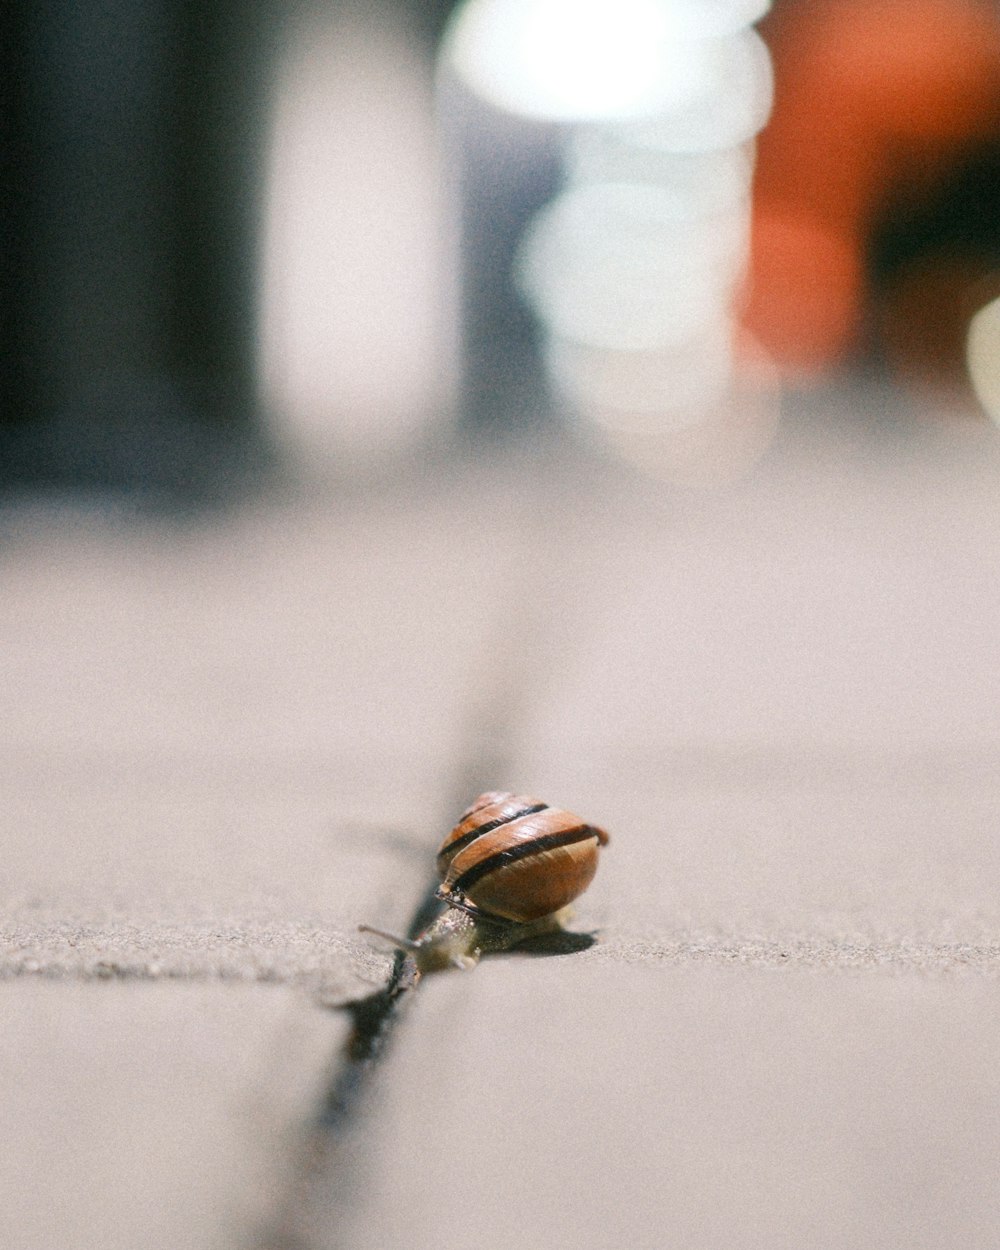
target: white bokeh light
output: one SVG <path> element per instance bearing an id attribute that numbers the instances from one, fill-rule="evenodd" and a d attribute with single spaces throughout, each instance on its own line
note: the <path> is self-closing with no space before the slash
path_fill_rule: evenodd
<path id="1" fill-rule="evenodd" d="M 754 141 L 772 108 L 773 78 L 769 51 L 751 24 L 766 13 L 770 0 L 467 0 L 454 17 L 443 45 L 448 71 L 484 106 L 481 134 L 467 148 L 481 162 L 496 143 L 512 171 L 511 188 L 530 188 L 531 182 L 504 144 L 516 145 L 524 163 L 561 153 L 559 189 L 541 208 L 532 203 L 512 258 L 514 283 L 538 320 L 540 354 L 560 408 L 630 454 L 647 454 L 660 432 L 716 454 L 729 429 L 738 429 L 741 447 L 758 450 L 768 440 L 730 418 L 735 394 L 746 411 L 746 387 L 737 373 L 736 314 L 748 268 Z M 686 433 L 698 425 L 712 426 L 716 433 L 692 439 Z M 501 229 L 518 208 L 505 205 L 506 218 L 496 209 Z M 477 210 L 500 199 L 495 192 L 476 201 Z"/>
<path id="2" fill-rule="evenodd" d="M 627 419 L 633 427 L 639 426 L 648 433 L 658 428 L 681 428 L 699 421 L 723 399 L 731 379 L 731 327 L 725 318 L 716 318 L 683 337 L 647 351 L 607 349 L 564 339 L 551 340 L 545 357 L 552 376 L 563 392 L 591 413 L 602 412 L 607 423 Z"/>
<path id="3" fill-rule="evenodd" d="M 689 216 L 696 217 L 706 213 L 748 212 L 754 164 L 753 144 L 745 144 L 723 151 L 676 153 L 659 144 L 657 122 L 640 121 L 611 126 L 588 125 L 579 128 L 570 143 L 567 155 L 567 181 L 571 183 L 626 183 L 661 187 L 676 196 Z"/>
<path id="4" fill-rule="evenodd" d="M 439 217 L 430 75 L 420 62 L 405 24 L 390 16 L 377 24 L 352 13 L 318 9 L 290 23 L 286 45 L 277 66 L 264 209 L 260 343 L 262 384 L 275 438 L 287 452 L 316 470 L 366 471 L 409 451 L 430 435 L 448 405 L 450 378 L 445 340 L 435 315 L 440 300 Z"/>
<path id="5" fill-rule="evenodd" d="M 729 292 L 745 265 L 748 248 L 748 224 L 745 214 L 729 213 L 708 218 L 692 216 L 686 199 L 667 189 L 641 184 L 597 183 L 570 188 L 537 216 L 524 240 L 519 269 L 520 283 L 550 334 L 597 346 L 628 350 L 650 350 L 684 338 L 728 305 Z"/>
<path id="6" fill-rule="evenodd" d="M 675 106 L 703 89 L 706 69 L 696 51 L 683 42 L 683 7 L 663 0 L 545 0 L 473 0 L 455 13 L 445 38 L 445 56 L 477 95 L 508 111 L 551 120 L 574 120 L 639 116 Z"/>

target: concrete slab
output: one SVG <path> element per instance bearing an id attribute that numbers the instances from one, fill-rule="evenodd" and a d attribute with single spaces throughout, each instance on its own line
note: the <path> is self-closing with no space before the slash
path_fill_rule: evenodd
<path id="1" fill-rule="evenodd" d="M 482 515 L 482 472 L 410 485 L 403 495 L 279 501 L 198 523 L 155 521 L 95 511 L 0 512 L 0 651 L 5 697 L 0 752 L 0 1090 L 0 1245 L 21 1248 L 241 1247 L 282 1244 L 285 1207 L 299 1180 L 303 1127 L 319 1110 L 346 1035 L 348 1016 L 323 1010 L 383 986 L 392 956 L 356 931 L 360 921 L 401 929 L 426 887 L 430 864 L 423 850 L 450 814 L 470 735 L 478 743 L 468 692 L 494 667 L 495 578 L 523 539 L 515 507 L 511 523 Z M 507 484 L 514 503 L 525 490 L 514 473 Z"/>
<path id="2" fill-rule="evenodd" d="M 140 1246 L 156 1250 L 243 1250 L 267 1240 L 302 1148 L 305 1129 L 322 1095 L 329 1069 L 347 1028 L 343 1015 L 317 1010 L 305 997 L 282 987 L 63 983 L 24 978 L 0 984 L 0 1242 L 14 1250 L 133 1250 Z"/>
<path id="3" fill-rule="evenodd" d="M 529 488 L 511 465 L 489 477 L 515 506 L 506 520 L 483 514 L 485 467 L 352 498 L 279 500 L 199 523 L 151 521 L 86 511 L 2 513 L 0 646 L 6 694 L 0 765 L 2 869 L 0 873 L 0 975 L 211 977 L 295 981 L 336 1002 L 369 991 L 388 975 L 389 957 L 356 935 L 358 922 L 404 926 L 426 884 L 429 862 L 412 851 L 434 841 L 454 802 L 453 787 L 472 734 L 470 690 L 490 676 L 496 613 L 495 579 L 524 541 L 516 503 Z"/>
<path id="4" fill-rule="evenodd" d="M 835 1250 L 863 1244 L 877 1250 L 937 1250 L 942 1246 L 994 1246 L 1000 1211 L 995 1162 L 1000 1153 L 1000 1091 L 994 1054 L 995 984 L 983 978 L 712 966 L 620 966 L 562 958 L 519 960 L 510 957 L 424 983 L 355 1148 L 362 1151 L 367 1196 L 329 1232 L 342 1194 L 317 1189 L 309 1229 L 315 1246 L 454 1250 L 474 1244 L 541 1250 L 660 1250 L 667 1245 L 702 1250 Z"/>
<path id="5" fill-rule="evenodd" d="M 612 832 L 596 882 L 578 906 L 577 927 L 600 930 L 600 944 L 567 958 L 486 960 L 475 973 L 427 979 L 418 989 L 357 1142 L 356 1213 L 336 1244 L 361 1246 L 651 1247 L 927 1247 L 994 1244 L 999 1211 L 995 1184 L 1000 1098 L 989 1042 L 1000 957 L 1000 817 L 994 745 L 1000 733 L 1000 684 L 993 625 L 1000 615 L 995 497 L 1000 465 L 996 435 L 984 427 L 923 428 L 887 440 L 841 422 L 804 432 L 748 481 L 709 497 L 682 496 L 603 465 L 554 465 L 546 478 L 550 523 L 530 553 L 531 641 L 507 676 L 519 709 L 508 769 L 495 783 L 569 807 Z M 332 1246 L 326 1212 L 344 1201 L 332 1174 L 313 1193 L 308 1238 Z"/>
<path id="6" fill-rule="evenodd" d="M 279 979 L 305 985 L 334 1003 L 380 982 L 389 961 L 352 933 L 358 918 L 398 927 L 424 882 L 433 842 L 454 815 L 457 761 L 475 761 L 481 781 L 541 795 L 609 827 L 613 841 L 576 923 L 601 930 L 601 944 L 571 958 L 487 960 L 474 974 L 427 979 L 412 999 L 368 1113 L 303 1199 L 296 1232 L 308 1247 L 423 1245 L 782 1247 L 988 1245 L 996 1223 L 997 1087 L 987 1047 L 1000 956 L 994 746 L 1000 727 L 1000 669 L 994 659 L 997 442 L 984 430 L 916 434 L 901 448 L 844 429 L 815 432 L 772 456 L 752 479 L 710 496 L 686 496 L 575 453 L 538 464 L 489 465 L 444 492 L 363 511 L 249 519 L 183 540 L 21 537 L 1 638 L 22 691 L 0 767 L 13 797 L 7 811 L 8 973 Z M 411 830 L 420 813 L 418 842 L 365 835 L 364 828 Z"/>
<path id="7" fill-rule="evenodd" d="M 571 473 L 550 475 L 558 533 L 550 536 L 552 574 L 538 622 L 514 771 L 502 782 L 571 808 L 611 830 L 613 838 L 597 881 L 581 907 L 581 923 L 605 926 L 608 940 L 663 950 L 678 943 L 808 945 L 819 959 L 833 942 L 843 957 L 908 958 L 907 947 L 932 960 L 996 961 L 1000 939 L 1000 764 L 1000 672 L 994 626 L 1000 615 L 996 490 L 1000 475 L 1000 440 L 986 424 L 915 428 L 891 438 L 860 434 L 843 413 L 830 415 L 831 428 L 808 431 L 747 481 L 710 497 L 692 497 L 606 476 L 601 489 L 584 490 Z"/>

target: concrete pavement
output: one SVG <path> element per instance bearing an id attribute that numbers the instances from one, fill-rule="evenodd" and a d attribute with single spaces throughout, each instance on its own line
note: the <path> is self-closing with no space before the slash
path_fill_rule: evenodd
<path id="1" fill-rule="evenodd" d="M 447 817 L 468 728 L 466 690 L 489 658 L 496 570 L 505 563 L 516 526 L 476 512 L 483 488 L 475 473 L 436 484 L 407 483 L 405 496 L 356 506 L 296 498 L 200 521 L 155 521 L 95 510 L 14 508 L 2 515 L 0 631 L 5 706 L 0 761 L 0 1017 L 3 1021 L 1 1243 L 16 1250 L 61 1246 L 244 1247 L 270 1237 L 348 1035 L 348 1017 L 330 1010 L 385 984 L 392 957 L 356 932 L 365 919 L 404 928 L 429 876 L 421 848 Z"/>
<path id="2" fill-rule="evenodd" d="M 833 412 L 830 425 L 803 425 L 746 483 L 716 497 L 682 497 L 639 484 L 585 488 L 573 473 L 549 475 L 551 572 L 544 604 L 534 603 L 537 643 L 522 658 L 523 699 L 511 772 L 497 780 L 574 808 L 612 832 L 596 883 L 578 905 L 577 927 L 601 935 L 590 951 L 555 959 L 506 956 L 421 987 L 369 1106 L 352 1200 L 328 1174 L 303 1218 L 309 1244 L 336 1246 L 591 1248 L 933 1247 L 998 1245 L 996 1007 L 1000 966 L 1000 676 L 994 626 L 1000 615 L 997 436 L 984 424 L 922 425 L 883 436 Z"/>
<path id="3" fill-rule="evenodd" d="M 191 530 L 113 524 L 76 515 L 7 517 L 0 633 L 11 700 L 4 749 L 2 994 L 7 1018 L 5 1148 L 22 1156 L 7 1177 L 12 1245 L 111 1245 L 125 1160 L 149 1159 L 121 1228 L 150 1246 L 483 1246 L 890 1247 L 995 1245 L 999 1106 L 992 1025 L 1000 959 L 997 745 L 1000 740 L 998 438 L 984 423 L 877 423 L 834 408 L 784 425 L 777 444 L 747 480 L 706 494 L 666 487 L 567 443 L 457 467 L 383 497 L 273 504 Z M 303 1173 L 312 1125 L 339 1059 L 346 1018 L 327 1009 L 385 984 L 390 958 L 354 932 L 359 919 L 399 929 L 426 884 L 434 841 L 479 782 L 540 795 L 608 827 L 613 839 L 576 923 L 601 935 L 592 949 L 562 958 L 503 957 L 423 984 L 407 1005 L 355 1119 Z M 196 1183 L 199 1195 L 181 1219 L 167 1197 Z"/>

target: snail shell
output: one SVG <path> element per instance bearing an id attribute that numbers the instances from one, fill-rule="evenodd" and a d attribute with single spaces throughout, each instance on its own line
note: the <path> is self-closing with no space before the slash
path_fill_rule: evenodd
<path id="1" fill-rule="evenodd" d="M 451 905 L 483 916 L 527 924 L 558 911 L 579 896 L 589 885 L 597 869 L 599 847 L 608 843 L 608 833 L 568 812 L 528 797 L 502 792 L 487 792 L 476 799 L 442 843 L 436 860 L 442 882 L 437 895 Z"/>

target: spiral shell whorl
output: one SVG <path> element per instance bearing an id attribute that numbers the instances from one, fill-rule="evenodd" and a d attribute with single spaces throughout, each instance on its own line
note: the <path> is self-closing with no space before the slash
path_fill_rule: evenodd
<path id="1" fill-rule="evenodd" d="M 437 866 L 443 880 L 438 896 L 458 907 L 470 907 L 489 916 L 519 922 L 530 922 L 560 910 L 586 890 L 597 869 L 599 847 L 608 843 L 608 834 L 571 813 L 526 796 L 500 792 L 486 792 L 465 811 L 438 851 Z"/>

